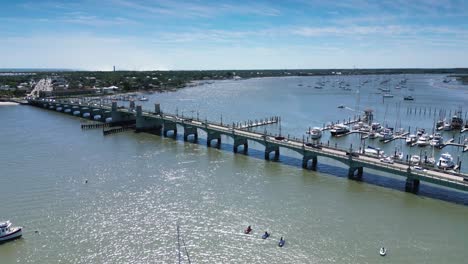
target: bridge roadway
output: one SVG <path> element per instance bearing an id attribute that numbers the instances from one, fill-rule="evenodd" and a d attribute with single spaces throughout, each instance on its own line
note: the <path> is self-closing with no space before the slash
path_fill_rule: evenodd
<path id="1" fill-rule="evenodd" d="M 468 191 L 468 182 L 463 179 L 468 179 L 468 175 L 460 173 L 451 173 L 433 168 L 426 168 L 410 167 L 407 163 L 397 162 L 390 164 L 382 162 L 375 157 L 362 154 L 352 155 L 347 155 L 354 152 L 350 149 L 343 149 L 322 145 L 319 148 L 308 146 L 302 141 L 287 139 L 279 140 L 272 135 L 250 131 L 223 124 L 186 118 L 176 115 L 167 114 L 160 112 L 154 112 L 142 111 L 140 105 L 137 110 L 117 108 L 115 103 L 112 107 L 87 104 L 84 105 L 66 102 L 69 107 L 77 106 L 82 107 L 97 108 L 103 110 L 109 110 L 133 117 L 135 120 L 142 116 L 146 121 L 142 122 L 156 121 L 163 126 L 170 124 L 177 124 L 187 130 L 191 130 L 197 139 L 197 133 L 196 129 L 200 129 L 204 131 L 209 135 L 214 133 L 219 137 L 223 135 L 231 137 L 235 140 L 234 149 L 237 153 L 236 139 L 244 140 L 239 145 L 244 144 L 244 151 L 246 151 L 247 144 L 247 140 L 251 140 L 265 146 L 265 159 L 270 159 L 270 152 L 275 152 L 275 160 L 279 158 L 279 149 L 284 148 L 292 150 L 303 156 L 303 167 L 308 168 L 309 161 L 312 161 L 312 169 L 316 167 L 318 157 L 324 157 L 333 159 L 341 162 L 349 166 L 348 177 L 352 179 L 361 179 L 363 172 L 363 167 L 396 175 L 406 177 L 406 191 L 417 192 L 419 188 L 419 182 L 424 181 L 430 183 L 464 191 Z M 51 102 L 46 105 L 41 102 L 33 101 L 31 104 L 50 109 Z M 172 125 L 172 129 L 177 134 L 177 127 Z M 65 103 L 52 103 L 56 107 Z M 208 145 L 211 140 L 216 138 L 207 138 Z M 184 130 L 184 139 L 188 139 L 186 133 Z"/>

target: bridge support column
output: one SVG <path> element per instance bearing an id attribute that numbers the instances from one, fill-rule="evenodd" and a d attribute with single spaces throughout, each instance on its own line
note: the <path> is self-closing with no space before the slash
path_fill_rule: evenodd
<path id="1" fill-rule="evenodd" d="M 165 121 L 164 120 L 163 127 L 163 134 L 166 138 L 167 136 L 169 131 L 173 131 L 173 138 L 176 138 L 177 134 L 177 126 L 175 122 Z"/>
<path id="2" fill-rule="evenodd" d="M 195 143 L 198 139 L 198 135 L 197 128 L 189 125 L 184 125 L 184 141 L 188 141 L 188 137 L 189 135 L 193 135 L 194 137 L 194 141 Z"/>
<path id="3" fill-rule="evenodd" d="M 405 189 L 406 193 L 407 192 L 417 193 L 419 190 L 420 180 L 408 177 L 406 180 Z"/>
<path id="4" fill-rule="evenodd" d="M 318 161 L 317 156 L 312 156 L 304 155 L 302 162 L 302 166 L 304 169 L 308 169 L 308 164 L 309 160 L 312 160 L 311 170 L 316 170 L 317 164 Z"/>
<path id="5" fill-rule="evenodd" d="M 112 102 L 111 114 L 112 120 L 112 124 L 113 126 L 126 125 L 131 125 L 136 123 L 136 117 L 130 112 L 124 112 L 120 111 L 117 107 L 117 102 Z"/>
<path id="6" fill-rule="evenodd" d="M 238 147 L 241 145 L 243 145 L 243 152 L 245 155 L 248 151 L 248 142 L 246 138 L 235 137 L 234 140 L 234 144 L 233 149 L 234 153 L 237 153 L 238 151 Z"/>
<path id="7" fill-rule="evenodd" d="M 216 148 L 220 148 L 221 144 L 221 134 L 213 131 L 207 131 L 207 146 L 210 147 L 213 140 L 215 140 L 217 141 L 216 146 Z"/>
<path id="8" fill-rule="evenodd" d="M 144 116 L 142 110 L 142 106 L 138 105 L 136 108 L 136 132 L 146 132 L 158 135 L 161 135 L 162 125 L 162 121 L 156 117 L 152 117 Z"/>
<path id="9" fill-rule="evenodd" d="M 275 152 L 273 161 L 278 161 L 279 159 L 280 152 L 279 150 L 279 146 L 271 146 L 267 145 L 265 151 L 265 158 L 266 160 L 270 160 L 270 153 L 274 151 Z"/>
<path id="10" fill-rule="evenodd" d="M 363 167 L 350 167 L 348 173 L 348 178 L 351 179 L 357 180 L 361 180 L 363 175 Z M 357 170 L 357 174 L 356 172 Z"/>

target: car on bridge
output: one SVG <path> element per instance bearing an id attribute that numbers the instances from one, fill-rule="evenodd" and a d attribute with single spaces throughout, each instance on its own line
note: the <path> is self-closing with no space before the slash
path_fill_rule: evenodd
<path id="1" fill-rule="evenodd" d="M 346 155 L 349 156 L 350 155 L 354 157 L 359 157 L 359 153 L 357 152 L 352 152 L 346 151 Z"/>
<path id="2" fill-rule="evenodd" d="M 322 146 L 318 144 L 312 143 L 307 143 L 304 145 L 312 148 L 321 149 L 322 149 Z"/>

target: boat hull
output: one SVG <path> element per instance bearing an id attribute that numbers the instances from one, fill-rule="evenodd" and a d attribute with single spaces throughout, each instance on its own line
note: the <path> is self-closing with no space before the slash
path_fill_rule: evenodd
<path id="1" fill-rule="evenodd" d="M 20 238 L 22 235 L 22 228 L 16 228 L 16 230 L 6 235 L 1 236 L 0 239 L 0 243 L 6 242 L 9 241 Z"/>

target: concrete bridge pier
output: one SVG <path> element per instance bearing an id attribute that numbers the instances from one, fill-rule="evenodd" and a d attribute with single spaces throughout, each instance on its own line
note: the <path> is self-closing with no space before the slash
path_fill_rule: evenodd
<path id="1" fill-rule="evenodd" d="M 188 141 L 188 137 L 191 135 L 195 136 L 194 137 L 194 141 L 195 143 L 198 139 L 198 134 L 197 127 L 191 126 L 193 125 L 183 124 L 184 130 L 184 141 Z"/>
<path id="2" fill-rule="evenodd" d="M 419 190 L 420 181 L 419 179 L 415 179 L 411 177 L 409 177 L 406 179 L 405 190 L 407 192 L 417 193 Z"/>
<path id="3" fill-rule="evenodd" d="M 308 164 L 310 160 L 312 161 L 311 168 L 312 170 L 316 170 L 317 166 L 318 160 L 317 156 L 311 155 L 304 155 L 302 162 L 302 166 L 304 169 L 308 169 Z"/>
<path id="4" fill-rule="evenodd" d="M 238 147 L 242 145 L 243 145 L 243 152 L 245 155 L 248 151 L 248 142 L 246 138 L 238 137 L 234 137 L 234 144 L 233 149 L 234 153 L 238 153 Z"/>
<path id="5" fill-rule="evenodd" d="M 216 146 L 216 148 L 220 148 L 221 144 L 221 134 L 217 132 L 213 131 L 207 131 L 207 146 L 210 147 L 211 147 L 211 144 L 212 140 L 216 140 L 217 141 Z"/>
<path id="6" fill-rule="evenodd" d="M 163 134 L 166 138 L 167 136 L 169 131 L 173 131 L 173 138 L 176 138 L 177 134 L 177 124 L 175 122 L 167 121 L 165 120 L 163 123 Z"/>
<path id="7" fill-rule="evenodd" d="M 279 146 L 269 145 L 267 145 L 265 151 L 265 158 L 266 160 L 270 160 L 270 154 L 271 152 L 275 152 L 273 160 L 278 162 L 280 153 L 279 148 Z"/>
<path id="8" fill-rule="evenodd" d="M 124 125 L 135 124 L 136 117 L 135 116 L 132 112 L 127 112 L 129 113 L 122 112 L 117 109 L 117 102 L 112 102 L 111 114 L 112 120 L 112 125 Z"/>
<path id="9" fill-rule="evenodd" d="M 361 180 L 363 175 L 363 167 L 350 167 L 348 173 L 348 178 L 350 179 L 357 180 Z"/>
<path id="10" fill-rule="evenodd" d="M 142 108 L 139 104 L 136 108 L 136 132 L 148 132 L 154 134 L 161 135 L 162 125 L 161 121 L 157 119 L 149 117 L 143 115 Z"/>

